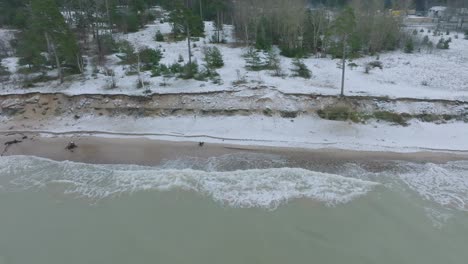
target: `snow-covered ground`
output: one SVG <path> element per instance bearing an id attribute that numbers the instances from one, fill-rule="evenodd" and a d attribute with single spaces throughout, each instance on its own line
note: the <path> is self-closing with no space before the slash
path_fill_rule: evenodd
<path id="1" fill-rule="evenodd" d="M 366 57 L 354 60 L 358 67 L 354 69 L 347 68 L 346 83 L 346 94 L 351 95 L 387 96 L 394 98 L 422 98 L 460 100 L 468 101 L 468 40 L 463 39 L 463 35 L 452 32 L 449 36 L 445 35 L 435 37 L 425 29 L 425 33 L 417 32 L 420 39 L 426 34 L 436 44 L 441 37 L 453 39 L 449 50 L 441 50 L 435 49 L 431 52 L 423 50 L 408 54 L 398 51 L 380 54 L 379 58 L 383 65 L 383 70 L 375 69 L 368 74 L 364 73 L 364 66 L 367 62 L 376 60 L 376 57 Z M 272 77 L 269 71 L 254 72 L 245 70 L 245 61 L 242 55 L 246 52 L 245 48 L 236 46 L 231 27 L 226 25 L 225 34 L 228 44 L 210 44 L 209 40 L 214 32 L 213 22 L 206 22 L 206 37 L 194 42 L 196 46 L 192 52 L 199 64 L 203 64 L 203 47 L 214 45 L 219 47 L 224 57 L 225 66 L 218 71 L 222 79 L 221 84 L 191 80 L 171 79 L 167 81 L 170 86 L 160 86 L 165 82 L 162 77 L 151 77 L 149 72 L 144 73 L 144 81 L 149 83 L 147 87 L 154 93 L 193 93 L 207 91 L 219 91 L 239 89 L 232 83 L 245 76 L 247 83 L 242 85 L 242 89 L 264 86 L 290 93 L 339 94 L 341 71 L 338 66 L 340 62 L 329 58 L 319 58 L 311 57 L 304 60 L 313 73 L 312 79 Z M 116 56 L 109 56 L 109 67 L 115 69 L 117 88 L 109 89 L 109 77 L 101 73 L 96 76 L 75 77 L 60 86 L 56 81 L 41 84 L 34 88 L 23 89 L 19 82 L 15 82 L 15 76 L 10 83 L 3 83 L 0 87 L 0 94 L 39 92 L 62 92 L 68 94 L 100 93 L 105 94 L 143 94 L 143 90 L 136 88 L 137 76 L 125 76 L 128 66 L 118 65 Z M 169 34 L 171 30 L 170 24 L 155 22 L 139 32 L 116 36 L 120 39 L 127 39 L 137 47 L 148 47 L 162 49 L 164 57 L 161 63 L 170 64 L 175 63 L 181 54 L 187 62 L 187 41 L 171 42 L 155 42 L 154 37 L 158 30 L 165 34 Z M 16 71 L 17 58 L 6 58 L 1 62 L 12 72 Z M 284 73 L 290 74 L 291 59 L 280 57 Z"/>
<path id="2" fill-rule="evenodd" d="M 380 151 L 409 152 L 425 150 L 434 151 L 468 151 L 468 140 L 465 135 L 468 130 L 468 123 L 449 123 L 440 125 L 415 121 L 406 127 L 376 122 L 365 124 L 359 124 L 347 122 L 323 120 L 315 117 L 303 116 L 292 119 L 256 115 L 248 116 L 201 117 L 193 116 L 178 116 L 154 118 L 112 117 L 99 117 L 94 116 L 84 116 L 77 120 L 72 117 L 54 117 L 43 120 L 29 120 L 13 121 L 0 118 L 0 131 L 9 133 L 22 131 L 53 132 L 52 134 L 73 132 L 79 134 L 91 134 L 100 136 L 113 137 L 131 136 L 173 141 L 187 141 L 235 144 L 307 148 L 311 149 L 328 148 Z"/>

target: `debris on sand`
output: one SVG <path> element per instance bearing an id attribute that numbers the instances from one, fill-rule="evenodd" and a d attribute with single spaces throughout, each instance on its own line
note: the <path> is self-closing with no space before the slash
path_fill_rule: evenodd
<path id="1" fill-rule="evenodd" d="M 66 150 L 72 151 L 78 147 L 72 140 L 71 143 L 70 141 L 66 147 Z"/>
<path id="2" fill-rule="evenodd" d="M 8 141 L 4 143 L 5 147 L 3 151 L 0 156 L 3 156 L 8 150 L 8 149 L 11 145 L 18 144 L 22 142 L 21 140 L 15 140 L 17 139 L 10 141 Z"/>

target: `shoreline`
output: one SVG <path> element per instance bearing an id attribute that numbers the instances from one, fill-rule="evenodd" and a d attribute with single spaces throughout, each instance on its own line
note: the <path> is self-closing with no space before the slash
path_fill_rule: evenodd
<path id="1" fill-rule="evenodd" d="M 285 96 L 266 87 L 242 92 L 228 92 L 216 95 L 166 95 L 143 97 L 94 95 L 66 96 L 62 94 L 33 94 L 22 96 L 0 96 L 0 136 L 13 133 L 41 133 L 45 136 L 68 136 L 83 135 L 114 138 L 142 137 L 154 140 L 205 142 L 216 144 L 300 148 L 309 149 L 343 149 L 357 151 L 386 152 L 433 152 L 468 153 L 468 141 L 464 132 L 468 130 L 468 121 L 466 113 L 468 104 L 436 102 L 412 102 L 364 99 L 299 96 Z M 356 113 L 382 113 L 384 117 L 354 122 L 347 120 L 331 120 L 320 115 L 321 110 L 338 105 Z M 407 114 L 412 117 L 407 120 L 401 116 Z M 452 118 L 456 120 L 444 120 Z"/>
<path id="2" fill-rule="evenodd" d="M 267 154 L 277 155 L 300 164 L 314 163 L 324 165 L 329 165 L 352 162 L 359 163 L 370 163 L 382 161 L 407 161 L 419 163 L 434 163 L 439 164 L 451 161 L 468 160 L 468 152 L 421 151 L 409 152 L 373 151 L 348 150 L 333 148 L 321 148 L 313 149 L 305 148 L 243 145 L 227 143 L 205 143 L 200 147 L 198 142 L 190 141 L 175 141 L 155 139 L 133 136 L 104 137 L 97 135 L 64 134 L 52 136 L 45 136 L 38 133 L 13 133 L 0 137 L 1 153 L 7 141 L 18 140 L 23 142 L 9 145 L 2 156 L 13 156 L 17 155 L 34 156 L 59 161 L 69 161 L 96 164 L 130 164 L 150 166 L 155 166 L 166 160 L 172 160 L 186 157 L 209 158 L 232 154 L 246 153 Z M 66 146 L 71 140 L 79 146 L 73 151 L 66 150 Z"/>

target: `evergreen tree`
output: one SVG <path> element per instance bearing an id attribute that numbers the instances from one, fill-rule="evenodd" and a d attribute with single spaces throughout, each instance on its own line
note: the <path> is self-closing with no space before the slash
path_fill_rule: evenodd
<path id="1" fill-rule="evenodd" d="M 0 62 L 0 80 L 2 80 L 6 78 L 4 77 L 9 77 L 10 73 L 6 67 L 2 65 L 1 60 Z"/>
<path id="2" fill-rule="evenodd" d="M 216 69 L 220 68 L 224 66 L 224 63 L 222 55 L 220 51 L 217 47 L 208 47 L 204 49 L 204 59 L 206 63 L 206 66 L 210 69 Z"/>
<path id="3" fill-rule="evenodd" d="M 75 72 L 83 72 L 83 63 L 77 42 L 74 35 L 70 30 L 58 8 L 54 0 L 31 0 L 31 11 L 27 30 L 23 33 L 23 37 L 18 48 L 18 53 L 21 57 L 21 61 L 26 64 L 39 68 L 44 66 L 41 53 L 46 52 L 49 56 L 49 62 L 57 68 L 60 81 L 63 82 L 63 68 L 65 67 Z"/>
<path id="4" fill-rule="evenodd" d="M 182 5 L 177 5 L 179 6 L 170 13 L 170 21 L 172 24 L 172 32 L 176 37 L 181 35 L 185 36 L 189 35 L 192 37 L 202 37 L 204 34 L 204 24 L 200 16 L 194 14 L 191 10 Z"/>
<path id="5" fill-rule="evenodd" d="M 42 39 L 43 38 L 31 29 L 27 29 L 20 34 L 17 48 L 17 54 L 19 57 L 19 65 L 27 65 L 30 71 L 35 71 L 42 70 L 46 65 L 47 61 L 45 57 L 40 53 L 48 48 L 47 47 Z"/>
<path id="6" fill-rule="evenodd" d="M 192 10 L 183 5 L 179 3 L 174 10 L 170 13 L 170 20 L 172 24 L 172 30 L 175 37 L 180 37 L 180 34 L 182 34 L 187 38 L 188 56 L 188 68 L 192 67 L 192 55 L 191 48 L 192 50 L 191 39 L 193 37 L 199 37 L 203 36 L 204 32 L 204 24 L 201 18 L 193 13 Z"/>
<path id="7" fill-rule="evenodd" d="M 160 42 L 164 42 L 165 40 L 164 36 L 159 29 L 156 33 L 155 37 L 155 41 Z"/>
<path id="8" fill-rule="evenodd" d="M 342 46 L 342 73 L 341 92 L 341 96 L 344 96 L 345 68 L 346 70 L 346 60 L 348 45 L 349 40 L 355 29 L 356 25 L 356 19 L 354 11 L 351 7 L 347 7 L 343 9 L 343 10 L 335 20 L 333 26 L 334 32 L 341 42 Z"/>
<path id="9" fill-rule="evenodd" d="M 227 10 L 228 7 L 227 2 L 229 1 L 223 0 L 212 0 L 208 1 L 207 6 L 208 10 L 212 10 L 212 12 L 214 16 L 213 21 L 214 19 L 215 32 L 211 39 L 213 43 L 221 43 L 225 41 L 223 35 L 224 25 L 224 14 Z"/>
<path id="10" fill-rule="evenodd" d="M 17 28 L 22 29 L 26 27 L 27 17 L 27 6 L 28 0 L 0 0 L 0 26 L 4 25 L 8 26 L 12 26 Z"/>
<path id="11" fill-rule="evenodd" d="M 141 67 L 141 70 L 146 71 L 144 70 L 149 70 L 158 66 L 160 61 L 161 60 L 163 56 L 160 50 L 156 50 L 149 48 L 145 48 L 141 50 L 140 50 L 138 55 L 139 55 Z"/>
<path id="12" fill-rule="evenodd" d="M 297 77 L 301 77 L 306 79 L 310 79 L 312 77 L 312 73 L 311 72 L 305 64 L 300 58 L 294 58 L 292 64 L 293 64 L 293 68 L 291 69 L 293 72 L 293 76 Z"/>
<path id="13" fill-rule="evenodd" d="M 268 27 L 268 22 L 266 18 L 262 18 L 258 26 L 255 47 L 260 50 L 270 50 L 272 46 L 272 40 L 269 33 L 267 29 Z"/>
<path id="14" fill-rule="evenodd" d="M 278 77 L 279 77 L 283 76 L 283 72 L 281 66 L 281 61 L 278 55 L 274 50 L 270 49 L 267 55 L 268 55 L 267 59 L 268 67 L 274 73 L 271 75 Z"/>
<path id="15" fill-rule="evenodd" d="M 260 56 L 256 49 L 252 47 L 251 47 L 244 56 L 246 61 L 246 68 L 249 70 L 255 71 L 259 71 L 263 70 L 267 68 L 267 66 Z"/>
<path id="16" fill-rule="evenodd" d="M 406 53 L 413 53 L 414 49 L 414 45 L 413 40 L 412 38 L 408 38 L 406 41 L 404 49 L 405 54 Z"/>

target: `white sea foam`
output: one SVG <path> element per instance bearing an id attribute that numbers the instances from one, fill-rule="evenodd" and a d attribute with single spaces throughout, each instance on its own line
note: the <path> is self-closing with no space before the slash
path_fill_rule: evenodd
<path id="1" fill-rule="evenodd" d="M 322 202 L 328 205 L 334 205 L 346 203 L 369 192 L 377 183 L 356 179 L 295 168 L 281 168 L 255 169 L 232 171 L 207 171 L 188 169 L 174 169 L 134 166 L 110 165 L 95 165 L 70 162 L 58 162 L 37 158 L 20 156 L 22 157 L 0 157 L 0 177 L 7 176 L 10 180 L 7 188 L 14 189 L 30 189 L 43 188 L 53 184 L 63 185 L 66 193 L 96 199 L 106 198 L 125 193 L 130 193 L 147 190 L 183 190 L 194 191 L 213 198 L 217 202 L 228 206 L 245 208 L 256 207 L 275 209 L 281 204 L 293 199 L 302 198 L 308 198 Z"/>
<path id="2" fill-rule="evenodd" d="M 425 199 L 439 204 L 443 206 L 464 211 L 468 211 L 468 162 L 451 162 L 451 163 L 440 165 L 430 163 L 423 165 L 407 165 L 410 169 L 410 171 L 399 175 L 399 176 L 407 186 L 416 192 Z"/>

